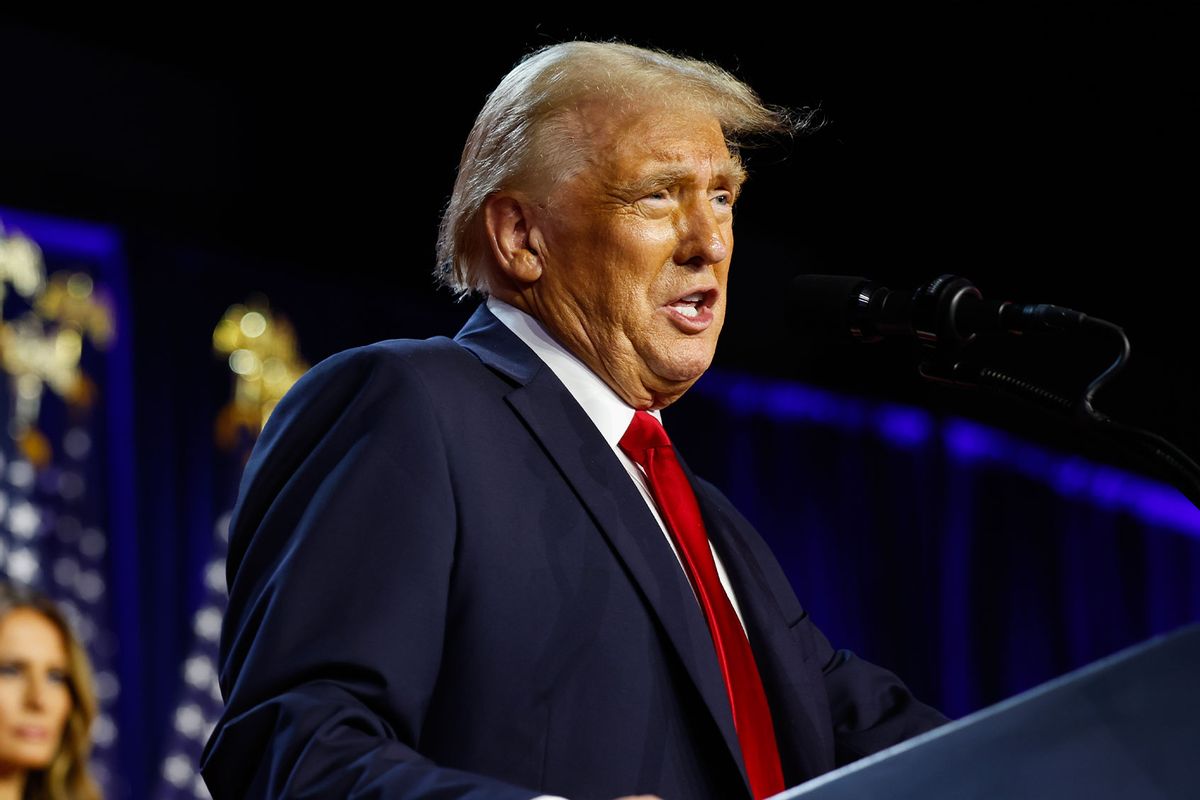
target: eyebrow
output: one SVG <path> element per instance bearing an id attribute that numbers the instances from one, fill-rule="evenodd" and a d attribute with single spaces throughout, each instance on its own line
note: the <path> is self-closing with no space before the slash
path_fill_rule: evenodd
<path id="1" fill-rule="evenodd" d="M 663 187 L 680 183 L 693 174 L 692 168 L 681 165 L 668 164 L 654 170 L 646 176 L 622 184 L 621 189 L 632 195 L 641 195 Z M 731 158 L 714 172 L 714 182 L 727 182 L 736 194 L 747 177 L 745 169 L 737 158 Z"/>
<path id="2" fill-rule="evenodd" d="M 5 665 L 16 666 L 26 668 L 34 666 L 34 662 L 25 657 L 17 655 L 11 656 L 0 654 L 0 665 Z M 45 665 L 50 669 L 66 671 L 69 667 L 65 662 L 61 663 L 54 662 Z"/>
<path id="3" fill-rule="evenodd" d="M 20 667 L 30 667 L 35 666 L 35 663 L 40 664 L 40 662 L 33 661 L 27 656 L 14 652 L 14 654 L 7 654 L 7 652 L 0 652 L 0 664 L 15 664 Z M 48 661 L 45 665 L 53 669 L 67 669 L 67 661 Z"/>

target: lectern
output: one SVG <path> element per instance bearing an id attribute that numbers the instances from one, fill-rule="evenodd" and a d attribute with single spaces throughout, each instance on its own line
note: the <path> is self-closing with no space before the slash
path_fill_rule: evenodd
<path id="1" fill-rule="evenodd" d="M 1011 699 L 777 795 L 775 800 L 951 800 L 1055 798 L 1154 800 L 1161 798 L 1200 800 L 1200 625 L 1195 625 L 1125 650 Z"/>

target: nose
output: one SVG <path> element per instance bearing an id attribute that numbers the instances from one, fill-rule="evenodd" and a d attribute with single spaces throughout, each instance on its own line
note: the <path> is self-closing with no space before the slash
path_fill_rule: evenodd
<path id="1" fill-rule="evenodd" d="M 726 260 L 729 256 L 732 245 L 732 236 L 718 217 L 718 211 L 707 197 L 702 197 L 693 202 L 681 205 L 681 212 L 677 221 L 678 243 L 675 259 L 677 263 L 699 268 Z"/>
<path id="2" fill-rule="evenodd" d="M 27 708 L 36 709 L 40 710 L 44 707 L 47 688 L 42 681 L 35 677 L 32 677 L 26 681 L 25 694 L 25 704 Z"/>

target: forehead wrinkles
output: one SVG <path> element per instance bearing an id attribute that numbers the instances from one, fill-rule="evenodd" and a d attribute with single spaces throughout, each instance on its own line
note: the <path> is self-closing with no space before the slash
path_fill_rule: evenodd
<path id="1" fill-rule="evenodd" d="M 719 172 L 731 173 L 740 180 L 744 174 L 739 159 L 732 154 L 717 117 L 703 108 L 681 107 L 677 109 L 630 107 L 597 100 L 575 106 L 560 113 L 552 123 L 560 152 L 565 149 L 571 152 L 571 165 L 560 172 L 560 182 L 575 176 L 588 168 L 613 171 L 640 167 L 644 164 L 682 166 L 694 163 L 698 144 L 712 144 L 703 166 L 712 166 Z"/>
<path id="2" fill-rule="evenodd" d="M 738 157 L 730 151 L 719 131 L 713 131 L 713 137 L 692 136 L 675 129 L 667 130 L 662 136 L 656 137 L 652 127 L 648 133 L 645 126 L 635 126 L 618 132 L 618 139 L 591 148 L 581 161 L 581 168 L 576 174 L 583 183 L 622 195 L 656 191 L 667 187 L 689 185 L 705 190 L 719 185 L 737 192 L 745 178 L 745 171 Z"/>
<path id="3" fill-rule="evenodd" d="M 707 178 L 710 183 L 724 178 L 736 188 L 744 181 L 745 173 L 739 159 L 723 149 L 719 152 L 698 152 L 676 149 L 650 149 L 647 156 L 632 166 L 633 178 L 672 184 L 685 182 L 694 177 L 702 179 Z"/>

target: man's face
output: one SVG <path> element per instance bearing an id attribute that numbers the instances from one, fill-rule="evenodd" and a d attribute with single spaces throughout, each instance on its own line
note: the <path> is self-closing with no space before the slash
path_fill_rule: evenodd
<path id="1" fill-rule="evenodd" d="M 732 207 L 744 173 L 728 151 L 718 121 L 707 112 L 654 110 L 615 114 L 608 108 L 590 107 L 578 112 L 579 135 L 585 143 L 583 168 L 552 191 L 540 209 L 531 241 L 543 263 L 542 275 L 530 290 L 532 310 L 554 335 L 602 377 L 627 402 L 638 408 L 663 407 L 678 398 L 710 366 L 724 318 L 727 278 L 733 246 Z"/>

